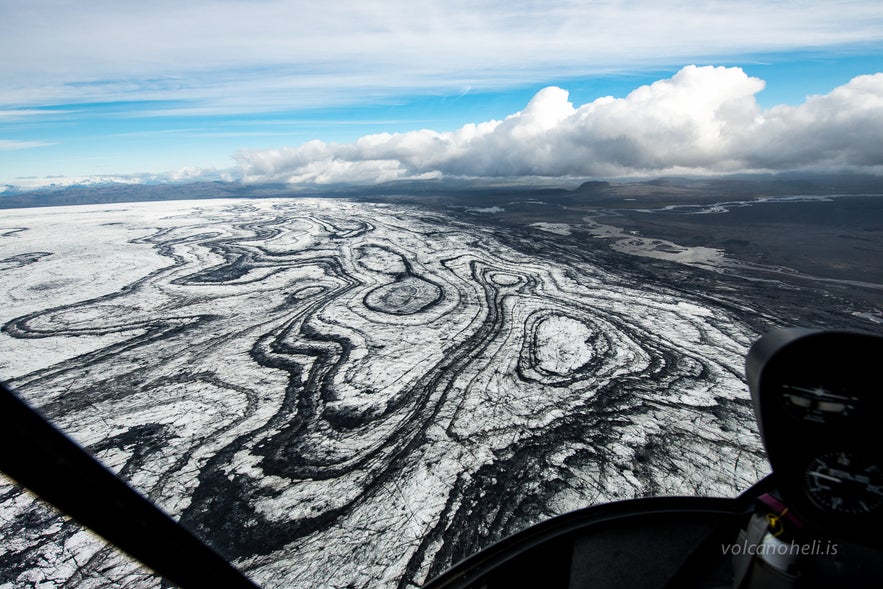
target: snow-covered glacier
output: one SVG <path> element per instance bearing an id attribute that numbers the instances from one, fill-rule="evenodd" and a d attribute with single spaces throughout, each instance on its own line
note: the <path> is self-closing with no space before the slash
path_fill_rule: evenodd
<path id="1" fill-rule="evenodd" d="M 532 227 L 509 230 L 411 206 L 328 199 L 276 199 L 96 205 L 5 211 L 0 223 L 0 377 L 128 482 L 202 537 L 264 587 L 408 587 L 420 583 L 470 553 L 543 518 L 592 504 L 624 498 L 663 494 L 735 495 L 766 474 L 766 465 L 743 378 L 744 353 L 759 331 L 740 304 L 706 288 L 669 270 L 654 275 L 650 261 L 561 242 L 564 237 Z M 0 488 L 0 585 L 159 586 L 160 580 L 7 481 Z"/>

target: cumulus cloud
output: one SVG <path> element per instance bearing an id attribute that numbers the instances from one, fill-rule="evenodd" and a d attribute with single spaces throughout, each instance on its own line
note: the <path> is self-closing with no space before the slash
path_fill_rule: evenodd
<path id="1" fill-rule="evenodd" d="M 151 180 L 162 180 L 174 182 L 184 182 L 207 181 L 221 180 L 228 181 L 232 179 L 228 172 L 211 167 L 186 166 L 157 175 L 143 175 Z"/>
<path id="2" fill-rule="evenodd" d="M 367 135 L 352 143 L 338 144 L 313 141 L 299 146 L 268 150 L 244 150 L 235 154 L 244 180 L 300 183 L 379 182 L 397 179 L 448 176 L 471 177 L 609 177 L 675 173 L 700 174 L 807 169 L 846 169 L 883 170 L 883 74 L 860 76 L 826 95 L 809 97 L 802 105 L 760 109 L 754 96 L 765 87 L 762 80 L 746 75 L 741 68 L 686 66 L 671 78 L 637 88 L 624 98 L 604 97 L 575 108 L 564 89 L 552 86 L 539 91 L 523 110 L 500 120 L 469 124 L 453 132 L 422 130 L 403 133 Z"/>

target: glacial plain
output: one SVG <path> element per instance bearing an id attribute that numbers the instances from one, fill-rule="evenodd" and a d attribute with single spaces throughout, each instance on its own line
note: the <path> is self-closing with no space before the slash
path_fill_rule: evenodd
<path id="1" fill-rule="evenodd" d="M 601 234 L 577 241 L 563 223 L 501 227 L 478 213 L 339 198 L 209 200 L 106 204 L 4 211 L 0 226 L 0 378 L 129 483 L 193 530 L 264 587 L 414 587 L 474 551 L 542 519 L 587 505 L 649 495 L 737 495 L 768 472 L 743 373 L 745 351 L 766 328 L 795 324 L 863 326 L 862 308 L 817 286 L 793 284 L 774 274 L 744 278 L 735 263 L 716 269 L 706 256 L 698 266 L 621 251 Z M 0 586 L 160 586 L 158 578 L 6 480 L 0 487 Z M 592 219 L 573 217 L 586 233 L 603 227 Z"/>

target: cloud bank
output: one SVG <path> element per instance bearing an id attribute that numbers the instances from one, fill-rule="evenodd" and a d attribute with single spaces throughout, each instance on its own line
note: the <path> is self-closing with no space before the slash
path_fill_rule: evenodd
<path id="1" fill-rule="evenodd" d="M 453 132 L 422 130 L 403 133 L 366 135 L 353 143 L 341 144 L 312 141 L 300 146 L 266 150 L 243 150 L 234 154 L 245 182 L 332 183 L 366 183 L 447 176 L 466 177 L 617 177 L 668 174 L 704 174 L 796 170 L 850 170 L 883 174 L 883 73 L 857 77 L 826 95 L 810 96 L 801 106 L 779 106 L 762 111 L 754 96 L 765 87 L 762 80 L 746 75 L 741 68 L 686 66 L 671 78 L 635 89 L 624 98 L 604 97 L 575 108 L 564 89 L 550 86 L 538 92 L 523 110 L 500 120 L 469 124 Z"/>

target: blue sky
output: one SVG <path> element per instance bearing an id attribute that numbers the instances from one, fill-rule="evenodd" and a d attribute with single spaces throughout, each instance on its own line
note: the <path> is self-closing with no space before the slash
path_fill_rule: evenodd
<path id="1" fill-rule="evenodd" d="M 859 75 L 883 72 L 883 9 L 874 2 L 707 2 L 697 6 L 679 2 L 360 2 L 301 3 L 265 1 L 190 2 L 184 9 L 174 2 L 145 2 L 136 6 L 98 0 L 76 3 L 39 0 L 4 5 L 0 28 L 0 50 L 7 58 L 0 67 L 0 183 L 26 183 L 28 178 L 152 173 L 173 177 L 249 177 L 256 180 L 334 181 L 339 175 L 325 172 L 328 165 L 345 160 L 362 172 L 339 178 L 371 179 L 365 160 L 393 160 L 382 179 L 442 174 L 579 176 L 678 171 L 711 172 L 759 169 L 757 163 L 731 150 L 720 156 L 740 161 L 720 168 L 699 156 L 648 167 L 657 155 L 614 162 L 607 166 L 531 166 L 527 150 L 524 169 L 494 163 L 483 170 L 454 165 L 450 156 L 390 155 L 389 141 L 382 151 L 346 148 L 365 135 L 431 130 L 435 139 L 466 150 L 463 136 L 448 137 L 466 125 L 501 120 L 521 111 L 544 87 L 556 86 L 570 92 L 563 101 L 543 103 L 554 111 L 555 128 L 543 126 L 544 141 L 571 141 L 578 117 L 580 133 L 602 133 L 580 108 L 608 95 L 623 99 L 637 88 L 673 78 L 688 64 L 739 67 L 747 77 L 732 84 L 745 109 L 758 108 L 755 119 L 781 104 L 799 108 L 809 95 L 826 95 Z M 862 87 L 863 105 L 854 115 L 879 123 L 876 83 Z M 691 93 L 721 84 L 723 73 L 705 68 Z M 609 128 L 602 143 L 590 138 L 586 158 L 612 146 Z M 843 155 L 815 164 L 853 166 L 854 155 Z M 324 143 L 315 160 L 303 160 L 316 150 L 298 149 L 314 139 Z M 803 161 L 781 162 L 776 169 L 814 165 L 806 153 Z M 659 108 L 659 92 L 639 108 Z M 806 109 L 776 121 L 806 119 Z M 872 157 L 860 165 L 872 170 L 883 165 Z M 427 150 L 426 135 L 408 136 Z M 697 138 L 712 131 L 704 127 L 691 133 Z M 256 153 L 264 166 L 255 174 Z M 727 100 L 718 96 L 715 110 Z"/>

